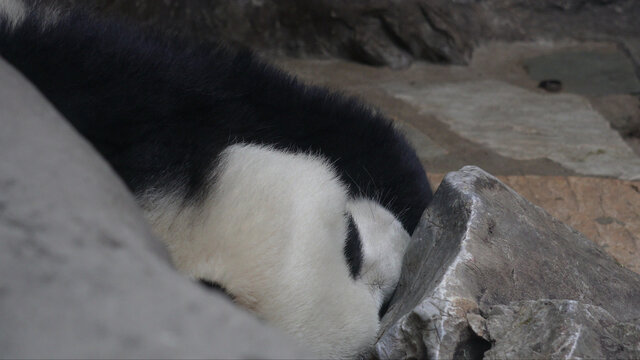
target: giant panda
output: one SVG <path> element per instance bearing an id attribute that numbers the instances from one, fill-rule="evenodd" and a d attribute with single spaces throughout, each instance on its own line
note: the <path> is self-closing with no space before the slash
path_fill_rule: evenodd
<path id="1" fill-rule="evenodd" d="M 353 358 L 374 344 L 385 303 L 394 292 L 407 243 L 432 195 L 426 175 L 414 151 L 388 118 L 357 100 L 314 86 L 308 86 L 243 49 L 236 50 L 214 43 L 200 43 L 151 32 L 112 18 L 101 18 L 80 10 L 31 5 L 18 0 L 1 0 L 0 5 L 0 55 L 21 71 L 107 160 L 135 196 L 153 228 L 166 245 L 177 270 L 193 279 L 222 288 L 239 304 L 295 337 L 320 357 Z"/>

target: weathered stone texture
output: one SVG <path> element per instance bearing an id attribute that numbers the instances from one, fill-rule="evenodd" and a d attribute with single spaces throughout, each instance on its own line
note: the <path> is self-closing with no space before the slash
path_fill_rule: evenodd
<path id="1" fill-rule="evenodd" d="M 490 307 L 485 315 L 488 319 L 484 325 L 487 338 L 495 344 L 484 355 L 484 359 L 490 360 L 497 359 L 634 359 L 640 358 L 640 325 L 626 322 L 621 323 L 617 321 L 605 310 L 600 307 L 586 304 L 571 300 L 539 300 L 535 301 L 524 301 Z"/>
<path id="2" fill-rule="evenodd" d="M 489 343 L 481 337 L 494 340 L 489 326 L 483 335 L 482 318 L 486 319 L 492 306 L 509 304 L 516 301 L 550 299 L 572 300 L 578 303 L 600 307 L 610 314 L 615 323 L 637 323 L 640 318 L 640 276 L 620 266 L 600 248 L 581 234 L 555 219 L 543 210 L 530 203 L 492 176 L 475 167 L 465 167 L 459 171 L 448 174 L 440 185 L 431 204 L 426 211 L 408 249 L 399 286 L 388 313 L 382 321 L 386 329 L 377 345 L 376 356 L 382 358 L 442 358 L 471 357 L 488 349 Z M 634 348 L 624 348 L 633 354 Z M 624 343 L 619 342 L 615 345 L 625 347 Z"/>
<path id="3" fill-rule="evenodd" d="M 266 326 L 219 294 L 207 292 L 172 269 L 162 245 L 151 233 L 132 197 L 108 166 L 87 143 L 80 138 L 42 96 L 12 68 L 0 59 L 0 207 L 0 358 L 298 358 L 306 355 L 292 344 L 289 338 Z"/>
<path id="4" fill-rule="evenodd" d="M 351 1 L 329 0 L 304 1 L 292 0 L 242 0 L 210 1 L 190 0 L 166 1 L 144 0 L 140 1 L 120 0 L 58 0 L 58 2 L 92 4 L 106 12 L 124 14 L 148 24 L 160 26 L 169 31 L 201 38 L 222 38 L 248 45 L 254 48 L 295 55 L 327 55 L 345 57 L 376 65 L 407 66 L 414 58 L 447 63 L 463 63 L 468 60 L 475 46 L 488 40 L 586 39 L 609 40 L 632 38 L 640 35 L 636 20 L 640 15 L 640 4 L 634 0 L 499 0 L 477 1 L 427 0 L 363 0 Z"/>
<path id="5" fill-rule="evenodd" d="M 640 181 L 625 181 L 614 179 L 586 177 L 522 175 L 523 176 L 497 176 L 497 178 L 513 189 L 526 199 L 548 211 L 552 216 L 574 228 L 599 245 L 622 265 L 640 274 Z M 429 174 L 430 183 L 436 188 L 442 180 L 444 174 Z"/>
<path id="6" fill-rule="evenodd" d="M 385 85 L 385 89 L 391 94 L 414 105 L 427 114 L 434 114 L 442 121 L 446 123 L 457 133 L 469 140 L 495 151 L 505 157 L 520 160 L 549 159 L 580 174 L 603 176 L 640 180 L 640 158 L 634 152 L 610 126 L 608 121 L 600 114 L 593 110 L 587 99 L 571 94 L 559 94 L 551 95 L 535 92 L 494 80 L 464 82 L 430 86 L 419 88 L 403 83 Z"/>

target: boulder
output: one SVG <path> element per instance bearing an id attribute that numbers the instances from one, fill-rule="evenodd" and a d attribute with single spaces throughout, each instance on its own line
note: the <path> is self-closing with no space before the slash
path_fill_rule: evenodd
<path id="1" fill-rule="evenodd" d="M 277 330 L 268 327 L 220 294 L 207 291 L 177 273 L 171 266 L 161 242 L 153 236 L 133 198 L 111 169 L 28 82 L 0 58 L 0 219 L 0 358 L 300 358 L 308 355 Z"/>
<path id="2" fill-rule="evenodd" d="M 640 275 L 622 267 L 593 242 L 526 200 L 495 178 L 477 167 L 468 166 L 445 176 L 413 236 L 405 258 L 400 282 L 387 313 L 383 319 L 383 330 L 372 357 L 385 359 L 398 358 L 426 358 L 433 359 L 494 357 L 534 357 L 547 358 L 552 354 L 565 354 L 569 357 L 587 354 L 591 350 L 601 351 L 590 354 L 632 358 L 640 356 L 636 340 L 640 333 Z M 526 339 L 541 339 L 538 343 Z"/>
<path id="3" fill-rule="evenodd" d="M 546 359 L 553 358 L 572 359 L 588 358 L 611 359 L 636 359 L 640 357 L 640 325 L 627 322 L 618 322 L 603 308 L 573 300 L 530 300 L 501 305 L 492 306 L 486 314 L 486 328 L 480 328 L 479 332 L 484 332 L 494 344 L 484 355 L 484 359 Z"/>
<path id="4" fill-rule="evenodd" d="M 226 0 L 222 1 L 172 0 L 161 1 L 149 0 L 56 0 L 61 3 L 82 3 L 108 13 L 123 14 L 149 25 L 160 27 L 168 31 L 203 39 L 219 38 L 243 44 L 256 49 L 282 54 L 301 56 L 335 56 L 352 59 L 375 65 L 388 65 L 394 67 L 406 67 L 416 58 L 434 62 L 461 64 L 467 61 L 476 45 L 489 40 L 548 40 L 565 39 L 611 41 L 629 43 L 628 39 L 637 38 L 640 34 L 636 19 L 640 17 L 640 4 L 634 0 L 503 0 L 360 0 L 352 1 L 330 0 L 301 1 L 295 0 L 268 1 L 262 0 Z"/>

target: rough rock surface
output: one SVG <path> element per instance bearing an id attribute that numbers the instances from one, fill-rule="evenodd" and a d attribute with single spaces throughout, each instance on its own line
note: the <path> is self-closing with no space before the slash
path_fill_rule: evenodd
<path id="1" fill-rule="evenodd" d="M 219 37 L 245 44 L 255 48 L 294 55 L 327 55 L 345 57 L 376 65 L 406 66 L 414 59 L 424 59 L 436 62 L 463 63 L 467 61 L 475 46 L 488 40 L 525 40 L 554 39 L 607 40 L 619 41 L 640 36 L 636 20 L 640 15 L 640 4 L 634 0 L 492 0 L 481 1 L 457 0 L 364 0 L 351 1 L 331 0 L 302 1 L 294 0 L 229 0 L 221 1 L 173 0 L 160 1 L 150 0 L 56 0 L 65 3 L 74 2 L 94 5 L 102 11 L 122 14 L 171 31 L 201 38 Z"/>
<path id="2" fill-rule="evenodd" d="M 626 181 L 614 179 L 573 176 L 505 175 L 496 177 L 532 203 L 543 208 L 556 218 L 577 230 L 595 242 L 616 259 L 619 263 L 635 272 L 640 274 L 640 213 L 640 182 Z M 428 177 L 433 187 L 437 188 L 445 174 L 429 173 Z"/>
<path id="3" fill-rule="evenodd" d="M 543 208 L 556 218 L 581 232 L 588 238 L 594 241 L 624 266 L 640 274 L 640 197 L 639 182 L 631 182 L 614 179 L 582 177 L 542 176 L 528 175 L 530 176 L 503 176 L 499 177 L 502 181 L 531 202 Z"/>
<path id="4" fill-rule="evenodd" d="M 488 339 L 494 343 L 491 349 L 484 354 L 484 359 L 579 359 L 583 358 L 608 359 L 640 359 L 640 325 L 626 322 L 620 323 L 601 307 L 586 304 L 572 300 L 531 300 L 490 307 L 485 315 L 488 319 L 485 323 L 486 328 L 479 327 L 479 333 L 486 333 Z"/>
<path id="5" fill-rule="evenodd" d="M 595 244 L 576 231 L 556 220 L 543 210 L 530 203 L 492 176 L 475 167 L 465 167 L 459 171 L 448 174 L 440 185 L 409 245 L 399 286 L 383 323 L 384 330 L 376 347 L 375 358 L 477 358 L 491 347 L 490 339 L 496 349 L 501 349 L 499 342 L 501 332 L 494 326 L 483 326 L 493 306 L 528 300 L 554 299 L 574 301 L 585 309 L 584 304 L 601 308 L 610 315 L 614 324 L 623 323 L 638 324 L 640 319 L 640 275 L 620 266 Z M 629 339 L 613 339 L 614 344 L 631 354 L 638 349 L 624 345 Z M 633 327 L 627 332 L 631 338 L 637 335 Z M 544 321 L 543 311 L 535 322 Z M 539 333 L 526 336 L 543 336 Z M 584 311 L 581 316 L 589 317 Z M 560 351 L 562 343 L 555 350 Z"/>
<path id="6" fill-rule="evenodd" d="M 87 143 L 80 138 L 41 95 L 0 58 L 0 218 L 0 358 L 298 358 L 306 355 L 292 344 L 289 338 L 266 326 L 219 294 L 206 291 L 178 274 L 172 269 L 159 241 L 152 236 L 132 197 L 107 165 Z"/>

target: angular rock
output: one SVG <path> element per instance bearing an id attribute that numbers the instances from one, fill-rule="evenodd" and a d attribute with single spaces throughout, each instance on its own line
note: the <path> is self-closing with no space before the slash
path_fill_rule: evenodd
<path id="1" fill-rule="evenodd" d="M 625 181 L 614 179 L 586 177 L 529 176 L 504 176 L 498 178 L 533 203 L 543 208 L 556 218 L 574 228 L 595 242 L 611 255 L 624 266 L 640 274 L 640 182 Z"/>
<path id="2" fill-rule="evenodd" d="M 486 330 L 489 338 L 494 344 L 491 349 L 484 354 L 484 359 L 547 359 L 551 358 L 566 359 L 583 358 L 616 359 L 640 359 L 640 325 L 629 323 L 620 323 L 601 307 L 586 304 L 572 300 L 531 300 L 490 307 L 487 313 Z"/>
<path id="3" fill-rule="evenodd" d="M 383 322 L 383 330 L 373 356 L 380 358 L 478 358 L 492 346 L 488 339 L 497 341 L 491 334 L 495 327 L 483 327 L 481 317 L 486 318 L 492 306 L 509 304 L 516 301 L 548 299 L 565 299 L 599 307 L 610 314 L 614 322 L 637 324 L 640 317 L 640 276 L 620 266 L 600 248 L 581 234 L 555 219 L 543 210 L 527 201 L 494 177 L 475 167 L 470 166 L 447 175 L 437 190 L 432 203 L 425 212 L 408 248 L 399 285 Z"/>
<path id="4" fill-rule="evenodd" d="M 291 55 L 326 55 L 343 57 L 377 65 L 385 64 L 394 67 L 404 67 L 414 59 L 423 59 L 434 62 L 459 64 L 467 61 L 476 45 L 491 40 L 503 41 L 565 39 L 590 40 L 620 40 L 640 36 L 637 20 L 640 16 L 640 4 L 634 0 L 486 0 L 482 1 L 460 0 L 358 0 L 354 1 L 328 0 L 305 1 L 293 0 L 270 1 L 256 0 L 195 1 L 173 0 L 158 1 L 154 0 L 56 0 L 62 3 L 92 4 L 101 11 L 125 15 L 166 30 L 204 39 L 221 38 L 244 44 L 253 48 Z"/>
<path id="5" fill-rule="evenodd" d="M 640 181 L 626 181 L 606 178 L 563 176 L 514 175 L 496 177 L 532 203 L 543 208 L 557 219 L 577 230 L 600 246 L 623 266 L 640 274 Z M 433 187 L 437 188 L 445 174 L 428 173 L 429 180 Z"/>
<path id="6" fill-rule="evenodd" d="M 109 167 L 86 142 L 79 137 L 43 97 L 21 76 L 0 58 L 0 208 L 0 354 L 2 358 L 296 358 L 306 355 L 290 339 L 235 306 L 222 295 L 206 291 L 173 270 L 161 244 L 151 233 L 133 198 Z"/>

